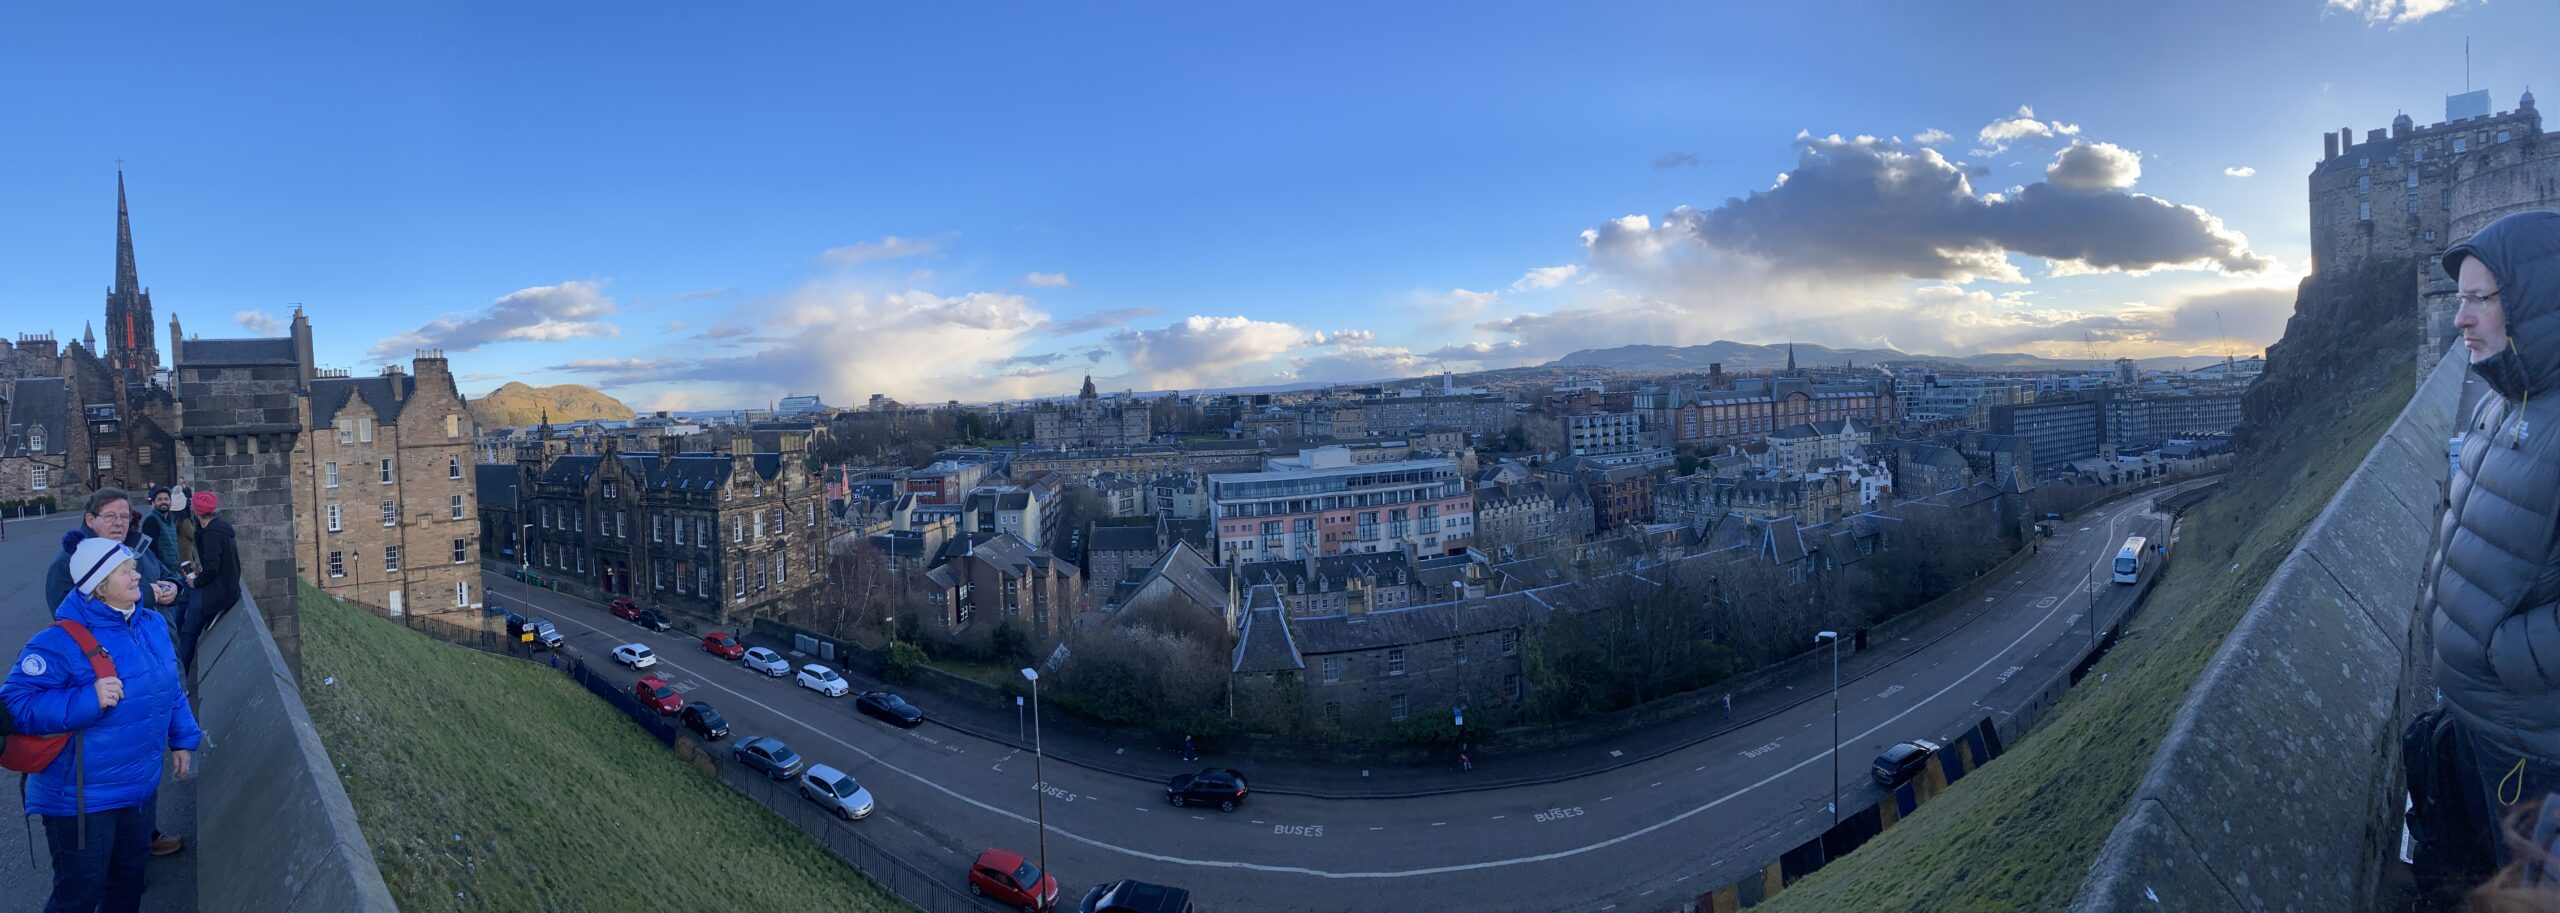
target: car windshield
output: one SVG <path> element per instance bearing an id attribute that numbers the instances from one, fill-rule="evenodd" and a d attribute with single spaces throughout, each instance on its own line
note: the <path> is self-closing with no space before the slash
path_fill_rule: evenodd
<path id="1" fill-rule="evenodd" d="M 1040 877 L 1040 870 L 1026 860 L 1011 873 L 1016 884 L 1027 887 L 1036 884 Z"/>
<path id="2" fill-rule="evenodd" d="M 895 713 L 906 714 L 915 712 L 913 707 L 898 696 L 892 695 L 884 699 L 885 705 Z"/>
<path id="3" fill-rule="evenodd" d="M 632 648 L 633 655 L 645 657 L 652 655 L 652 651 L 648 648 L 644 646 L 642 647 L 636 647 Z"/>
<path id="4" fill-rule="evenodd" d="M 832 681 L 837 677 L 831 670 L 819 669 L 813 672 L 814 677 L 822 681 Z"/>
<path id="5" fill-rule="evenodd" d="M 698 711 L 698 718 L 707 726 L 718 727 L 726 724 L 724 718 L 714 710 L 705 708 Z"/>
<path id="6" fill-rule="evenodd" d="M 861 789 L 854 779 L 849 776 L 845 776 L 834 782 L 831 786 L 832 791 L 838 796 L 844 798 L 851 798 Z"/>
<path id="7" fill-rule="evenodd" d="M 797 760 L 796 753 L 783 744 L 776 742 L 767 746 L 770 756 L 776 763 L 787 765 Z"/>
<path id="8" fill-rule="evenodd" d="M 673 696 L 672 689 L 664 686 L 659 686 L 651 689 L 651 697 L 662 700 Z"/>

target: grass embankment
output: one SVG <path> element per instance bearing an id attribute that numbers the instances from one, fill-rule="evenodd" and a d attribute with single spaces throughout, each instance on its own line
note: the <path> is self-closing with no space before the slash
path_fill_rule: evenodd
<path id="1" fill-rule="evenodd" d="M 2352 335 L 2370 337 L 2377 362 L 2351 369 L 2365 389 L 2353 393 L 2348 369 L 2339 369 L 2329 397 L 2299 403 L 2267 434 L 2264 452 L 2241 460 L 2220 491 L 2184 517 L 2176 561 L 2116 648 L 2018 745 L 1858 851 L 1788 888 L 1759 909 L 1777 911 L 1891 910 L 1896 911 L 2055 910 L 2066 906 L 2112 827 L 2121 818 L 2168 727 L 2202 670 L 2308 525 L 2409 401 L 2415 386 L 2407 363 L 2382 356 L 2405 350 L 2406 322 L 2384 321 Z"/>
<path id="2" fill-rule="evenodd" d="M 859 911 L 911 910 L 765 809 L 681 764 L 670 751 L 577 685 L 550 670 L 436 642 L 306 588 L 301 591 L 304 656 L 303 698 L 341 776 L 388 885 L 403 911 L 438 910 L 561 911 L 849 909 Z"/>

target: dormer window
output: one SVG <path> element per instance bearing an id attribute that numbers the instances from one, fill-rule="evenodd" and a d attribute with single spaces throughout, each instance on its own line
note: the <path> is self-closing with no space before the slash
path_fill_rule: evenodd
<path id="1" fill-rule="evenodd" d="M 47 437 L 45 429 L 41 426 L 34 426 L 28 433 L 28 446 L 30 451 L 41 452 L 47 448 Z"/>

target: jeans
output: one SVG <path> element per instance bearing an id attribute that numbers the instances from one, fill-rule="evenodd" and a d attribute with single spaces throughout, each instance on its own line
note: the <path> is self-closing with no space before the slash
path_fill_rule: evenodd
<path id="1" fill-rule="evenodd" d="M 182 593 L 177 604 L 177 619 L 176 642 L 182 681 L 192 681 L 192 665 L 200 636 L 211 620 L 204 606 L 203 590 L 189 589 Z"/>
<path id="2" fill-rule="evenodd" d="M 52 895 L 44 907 L 44 913 L 132 913 L 139 908 L 156 816 L 156 795 L 137 806 L 76 816 L 42 816 L 54 872 Z M 85 817 L 85 845 L 80 830 Z"/>

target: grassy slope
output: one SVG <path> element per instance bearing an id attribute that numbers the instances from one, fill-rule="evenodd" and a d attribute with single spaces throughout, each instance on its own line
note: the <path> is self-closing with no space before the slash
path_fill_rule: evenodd
<path id="1" fill-rule="evenodd" d="M 2292 411 L 2267 447 L 2270 460 L 2243 460 L 2220 492 L 2184 518 L 2178 560 L 2116 649 L 2081 683 L 2019 745 L 1862 849 L 1790 887 L 1760 909 L 1775 911 L 1901 910 L 2052 910 L 2066 906 L 2107 834 L 2122 814 L 2177 710 L 2204 667 L 2304 530 L 2415 392 L 2407 362 L 2383 359 L 2365 395 L 2304 405 Z M 2390 322 L 2371 329 L 2372 352 L 2405 350 L 2407 323 Z"/>
<path id="2" fill-rule="evenodd" d="M 680 763 L 672 753 L 579 686 L 548 670 L 432 641 L 305 588 L 301 595 L 305 658 L 304 699 L 342 777 L 390 889 L 403 910 L 772 910 L 825 908 L 863 911 L 910 910 L 766 810 Z"/>

